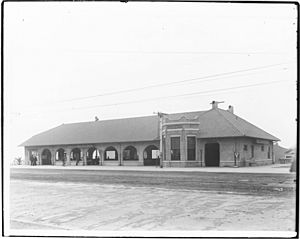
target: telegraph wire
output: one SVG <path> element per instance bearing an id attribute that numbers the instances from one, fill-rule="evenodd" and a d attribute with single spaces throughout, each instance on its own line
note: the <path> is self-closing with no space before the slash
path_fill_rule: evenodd
<path id="1" fill-rule="evenodd" d="M 174 95 L 170 96 L 165 96 L 153 98 L 144 99 L 131 101 L 123 102 L 119 102 L 115 103 L 98 105 L 81 107 L 75 107 L 66 109 L 56 110 L 49 110 L 46 112 L 62 112 L 74 110 L 80 110 L 97 108 L 114 106 L 130 104 L 153 101 L 171 98 L 180 97 L 193 97 L 197 95 L 205 95 L 208 93 L 216 93 L 214 92 L 225 93 L 234 90 L 260 86 L 264 85 L 268 85 L 282 82 L 286 82 L 290 83 L 294 81 L 280 80 L 276 80 L 278 81 L 272 81 L 253 84 L 244 85 L 233 87 L 224 88 L 211 90 L 202 91 L 190 93 Z M 36 113 L 34 112 L 28 112 L 28 114 L 27 115 L 31 113 Z"/>
<path id="2" fill-rule="evenodd" d="M 240 77 L 247 76 L 255 74 L 259 74 L 262 72 L 251 72 L 249 73 L 240 73 L 233 75 L 224 76 L 222 77 L 220 76 L 210 80 L 211 81 L 219 80 L 220 78 L 223 79 L 229 78 Z M 16 116 L 20 116 L 20 113 L 18 112 L 12 112 L 11 114 L 15 115 Z M 184 84 L 189 84 L 194 83 L 196 82 L 187 82 Z M 38 106 L 34 107 L 35 106 L 29 107 L 31 108 L 35 108 L 40 106 Z M 281 68 L 283 69 L 278 69 L 281 70 L 286 70 L 286 68 Z M 23 112 L 26 112 L 26 111 L 27 110 L 23 110 Z M 27 112 L 31 112 L 32 111 L 27 111 Z"/>
<path id="3" fill-rule="evenodd" d="M 147 89 L 160 87 L 167 86 L 184 83 L 189 82 L 197 81 L 200 82 L 212 81 L 211 77 L 212 78 L 235 74 L 243 72 L 254 71 L 267 68 L 288 64 L 290 62 L 283 62 L 285 63 L 280 63 L 269 65 L 244 69 L 240 70 L 221 73 L 209 75 L 201 77 L 199 77 L 183 80 L 173 82 L 157 84 L 141 87 L 124 90 L 115 91 L 111 92 L 94 95 L 82 97 L 72 98 L 72 99 L 56 101 L 55 103 L 64 102 L 68 102 L 84 100 L 94 98 L 106 96 L 111 95 L 115 95 L 125 93 L 138 91 Z"/>
<path id="4" fill-rule="evenodd" d="M 115 103 L 109 104 L 98 105 L 81 107 L 72 108 L 69 110 L 74 110 L 87 109 L 104 107 L 121 105 L 128 104 L 143 102 L 151 101 L 177 97 L 185 97 L 190 96 L 199 95 L 207 93 L 210 93 L 224 91 L 230 91 L 230 90 L 246 88 L 264 85 L 267 85 L 282 82 L 291 82 L 293 81 L 281 80 L 277 80 L 279 81 L 262 82 L 264 83 L 251 84 L 242 86 L 223 88 L 221 89 L 209 90 L 197 92 L 182 94 L 169 96 L 165 96 L 154 98 L 144 99 L 132 101 L 122 102 Z"/>

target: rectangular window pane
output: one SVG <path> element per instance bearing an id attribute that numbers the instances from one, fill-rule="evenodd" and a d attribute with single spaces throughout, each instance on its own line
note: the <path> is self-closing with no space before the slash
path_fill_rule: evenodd
<path id="1" fill-rule="evenodd" d="M 157 159 L 159 156 L 159 150 L 152 150 L 152 159 Z"/>
<path id="2" fill-rule="evenodd" d="M 172 137 L 171 140 L 171 160 L 180 160 L 180 137 Z"/>
<path id="3" fill-rule="evenodd" d="M 115 151 L 106 151 L 106 158 L 109 159 L 115 159 Z"/>
<path id="4" fill-rule="evenodd" d="M 188 152 L 187 158 L 188 156 L 187 160 L 195 160 L 196 158 L 196 138 L 194 137 L 187 137 L 187 146 L 188 150 L 187 154 Z"/>

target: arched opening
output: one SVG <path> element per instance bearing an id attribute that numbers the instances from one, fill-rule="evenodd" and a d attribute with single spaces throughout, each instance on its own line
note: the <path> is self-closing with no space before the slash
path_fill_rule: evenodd
<path id="1" fill-rule="evenodd" d="M 65 153 L 64 149 L 61 148 L 56 151 L 55 160 L 58 161 L 64 161 L 65 159 Z"/>
<path id="2" fill-rule="evenodd" d="M 71 151 L 70 160 L 72 161 L 76 161 L 76 165 L 78 165 L 78 164 L 81 160 L 82 156 L 81 154 L 81 150 L 79 148 L 75 148 Z"/>
<path id="3" fill-rule="evenodd" d="M 124 149 L 123 154 L 123 160 L 138 160 L 138 156 L 136 148 L 132 146 L 128 146 Z"/>
<path id="4" fill-rule="evenodd" d="M 205 166 L 210 167 L 216 167 L 220 166 L 220 156 L 219 143 L 209 143 L 205 144 Z"/>
<path id="5" fill-rule="evenodd" d="M 156 146 L 152 145 L 146 147 L 143 154 L 144 158 L 144 165 L 147 166 L 155 165 L 159 165 L 159 159 L 158 161 L 159 152 L 158 148 Z"/>
<path id="6" fill-rule="evenodd" d="M 104 160 L 118 160 L 118 153 L 116 149 L 114 147 L 110 146 L 106 148 L 105 151 L 104 156 Z"/>
<path id="7" fill-rule="evenodd" d="M 51 153 L 49 149 L 44 149 L 41 156 L 41 161 L 42 165 L 51 165 Z"/>
<path id="8" fill-rule="evenodd" d="M 99 150 L 98 150 L 94 147 L 90 148 L 89 148 L 87 152 L 87 165 L 99 165 L 100 158 L 100 154 Z"/>

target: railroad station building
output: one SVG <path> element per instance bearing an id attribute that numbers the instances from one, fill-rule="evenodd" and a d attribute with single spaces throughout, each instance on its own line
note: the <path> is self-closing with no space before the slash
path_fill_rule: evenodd
<path id="1" fill-rule="evenodd" d="M 169 114 L 162 114 L 150 116 L 76 123 L 64 124 L 36 135 L 21 144 L 25 149 L 25 163 L 29 165 L 32 157 L 36 157 L 38 165 L 96 165 L 137 166 L 160 165 L 164 167 L 211 167 L 264 165 L 274 163 L 274 157 L 273 144 L 279 139 L 234 114 L 232 105 L 226 110 L 218 108 L 218 102 L 213 101 L 211 109 L 204 111 L 189 112 Z"/>

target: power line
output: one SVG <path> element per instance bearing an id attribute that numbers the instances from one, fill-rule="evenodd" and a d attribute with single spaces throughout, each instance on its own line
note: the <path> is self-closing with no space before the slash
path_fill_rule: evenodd
<path id="1" fill-rule="evenodd" d="M 234 75 L 222 76 L 222 77 L 220 76 L 213 79 L 208 80 L 211 81 L 219 80 L 220 78 L 225 79 L 230 78 L 247 76 L 255 74 L 259 74 L 261 72 L 251 72 L 247 73 L 239 73 Z M 184 84 L 189 84 L 194 83 L 196 82 L 187 82 Z M 278 69 L 281 70 L 286 70 L 286 68 L 281 68 L 283 69 Z M 33 106 L 32 106 L 29 108 L 37 108 Z M 18 113 L 13 113 L 16 114 L 20 114 Z M 44 105 L 43 107 L 45 107 Z M 24 107 L 23 108 L 24 110 Z"/>
<path id="2" fill-rule="evenodd" d="M 183 97 L 190 96 L 199 95 L 207 93 L 211 93 L 216 92 L 225 91 L 225 92 L 230 90 L 246 88 L 258 86 L 263 85 L 267 85 L 282 82 L 290 82 L 292 81 L 283 80 L 279 80 L 277 81 L 264 82 L 262 83 L 252 84 L 241 86 L 224 88 L 220 89 L 210 90 L 203 91 L 190 93 L 184 94 L 175 95 L 171 96 L 165 96 L 154 98 L 145 99 L 132 101 L 122 102 L 115 103 L 109 104 L 98 105 L 82 107 L 71 108 L 70 110 L 75 110 L 86 109 L 102 107 L 113 106 L 128 104 L 143 102 L 151 101 L 177 97 Z"/>
<path id="3" fill-rule="evenodd" d="M 202 54 L 206 55 L 207 54 L 225 54 L 240 55 L 244 55 L 265 54 L 291 54 L 291 52 L 283 51 L 157 51 L 137 50 L 83 50 L 85 49 L 78 50 L 77 48 L 77 51 L 91 52 L 95 54 L 100 54 L 98 53 L 107 54 L 174 54 L 188 54 L 193 55 Z"/>
<path id="4" fill-rule="evenodd" d="M 67 102 L 83 100 L 111 95 L 113 95 L 125 93 L 138 91 L 153 88 L 167 86 L 183 83 L 197 81 L 201 82 L 212 81 L 211 77 L 212 78 L 234 74 L 240 73 L 243 72 L 254 71 L 262 69 L 269 68 L 290 63 L 288 62 L 283 62 L 285 63 L 281 63 L 269 65 L 258 67 L 249 68 L 241 70 L 227 72 L 209 75 L 201 77 L 193 78 L 190 79 L 173 82 L 157 84 L 143 87 L 135 88 L 124 90 L 116 91 L 105 93 L 94 95 L 82 97 L 79 97 L 66 100 L 57 101 L 56 103 L 61 102 Z"/>
<path id="5" fill-rule="evenodd" d="M 222 92 L 225 93 L 232 90 L 259 86 L 264 85 L 268 85 L 283 82 L 293 82 L 291 81 L 283 80 L 279 80 L 277 81 L 273 81 L 260 83 L 245 85 L 233 87 L 223 88 L 219 89 L 209 90 L 197 92 L 182 94 L 169 96 L 165 96 L 153 98 L 144 99 L 131 101 L 124 102 L 120 102 L 108 104 L 89 106 L 72 108 L 59 110 L 50 110 L 46 112 L 62 112 L 70 110 L 77 110 L 88 109 L 105 107 L 122 105 L 138 103 L 143 102 L 153 101 L 170 98 L 179 97 L 193 97 L 197 95 L 204 95 L 208 93 Z M 32 112 L 30 113 L 34 113 L 36 112 Z"/>

